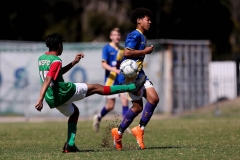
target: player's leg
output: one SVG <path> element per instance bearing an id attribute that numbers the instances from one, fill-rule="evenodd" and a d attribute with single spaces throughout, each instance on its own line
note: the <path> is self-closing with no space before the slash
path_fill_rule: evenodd
<path id="1" fill-rule="evenodd" d="M 94 115 L 93 122 L 93 128 L 95 132 L 98 132 L 99 131 L 101 119 L 106 115 L 112 110 L 113 110 L 113 109 L 115 105 L 115 97 L 119 95 L 109 95 L 111 96 L 107 96 L 107 102 L 106 104 L 101 110 L 98 114 Z"/>
<path id="2" fill-rule="evenodd" d="M 115 147 L 117 150 L 121 150 L 122 148 L 122 144 L 121 142 L 122 136 L 124 132 L 130 125 L 137 115 L 142 111 L 143 107 L 142 105 L 143 105 L 142 99 L 134 101 L 132 101 L 133 106 L 127 112 L 121 123 L 118 128 L 114 128 L 111 130 L 114 143 Z"/>
<path id="3" fill-rule="evenodd" d="M 148 101 L 145 106 L 143 111 L 141 119 L 139 125 L 131 129 L 132 133 L 136 138 L 137 142 L 139 145 L 141 149 L 143 149 L 145 148 L 144 141 L 144 131 L 145 127 L 151 118 L 154 111 L 158 103 L 159 99 L 157 93 L 153 87 L 152 83 L 151 83 L 148 79 L 144 85 L 145 89 L 145 91 L 143 95 L 147 100 Z"/>
<path id="4" fill-rule="evenodd" d="M 68 122 L 68 137 L 67 141 L 70 146 L 73 146 L 75 143 L 75 137 L 77 129 L 77 124 L 79 115 L 79 111 L 77 107 L 73 102 L 72 104 L 74 108 L 74 113 L 69 117 Z"/>
<path id="5" fill-rule="evenodd" d="M 128 101 L 127 96 L 126 98 L 126 93 L 121 93 L 119 94 L 120 96 L 122 107 L 122 118 L 124 118 L 129 108 Z M 131 130 L 128 128 L 125 130 L 129 133 L 131 133 Z"/>
<path id="6" fill-rule="evenodd" d="M 77 107 L 74 103 L 68 103 L 70 104 L 65 104 L 55 108 L 61 112 L 61 113 L 67 117 L 69 117 L 68 122 L 68 130 L 67 141 L 64 145 L 63 150 L 64 153 L 73 152 L 80 152 L 80 151 L 75 145 L 75 140 L 77 129 L 77 124 L 79 115 L 79 111 Z"/>
<path id="7" fill-rule="evenodd" d="M 128 104 L 128 100 L 125 94 L 126 93 L 121 93 L 119 94 L 120 96 L 122 107 L 122 116 L 124 119 L 126 112 L 127 112 L 129 108 Z"/>
<path id="8" fill-rule="evenodd" d="M 144 74 L 143 76 L 133 83 L 126 85 L 119 85 L 107 86 L 103 86 L 99 84 L 87 84 L 87 88 L 88 88 L 87 92 L 86 97 L 90 96 L 94 94 L 107 95 L 118 94 L 116 93 L 130 92 L 134 94 L 137 94 L 140 89 L 141 89 L 145 82 L 146 78 L 146 77 Z"/>
<path id="9" fill-rule="evenodd" d="M 114 109 L 116 99 L 115 98 L 107 97 L 107 102 L 105 107 L 103 108 L 106 108 L 102 110 L 100 117 L 100 119 L 104 117 L 107 113 Z"/>
<path id="10" fill-rule="evenodd" d="M 134 127 L 133 127 L 131 131 L 132 133 L 135 137 L 138 144 L 140 148 L 140 149 L 144 149 L 145 148 L 143 136 L 144 136 L 144 130 L 139 127 L 141 126 L 136 126 Z M 143 103 L 140 104 L 135 104 L 135 106 L 137 107 L 133 108 L 133 112 L 136 113 L 140 114 L 138 113 L 142 112 L 143 108 Z"/>
<path id="11" fill-rule="evenodd" d="M 99 84 L 87 84 L 88 89 L 88 93 L 87 91 L 86 97 L 90 96 L 94 94 L 105 95 L 109 95 L 113 94 L 120 93 L 128 91 L 131 91 L 135 89 L 136 88 L 134 84 L 128 85 L 119 85 L 107 86 L 103 86 Z"/>
<path id="12" fill-rule="evenodd" d="M 141 98 L 140 100 L 132 101 L 133 106 L 126 112 L 125 116 L 122 121 L 120 125 L 118 130 L 122 133 L 124 133 L 124 132 L 130 125 L 135 118 L 140 112 L 141 114 L 141 112 L 143 108 L 143 102 Z"/>
<path id="13" fill-rule="evenodd" d="M 140 122 L 139 124 L 142 129 L 144 129 L 150 120 L 157 105 L 159 101 L 159 99 L 158 95 L 156 91 L 153 87 L 149 87 L 151 88 L 146 88 L 146 91 L 144 97 L 146 98 L 147 102 L 145 105 Z"/>
<path id="14" fill-rule="evenodd" d="M 142 86 L 140 90 L 139 89 L 137 96 L 136 94 L 128 93 L 127 93 L 132 102 L 133 105 L 132 108 L 129 109 L 125 115 L 125 116 L 122 121 L 118 128 L 114 128 L 111 130 L 114 143 L 115 147 L 117 150 L 121 150 L 122 148 L 122 144 L 121 142 L 122 136 L 124 132 L 130 125 L 137 115 L 142 111 L 143 107 L 142 97 L 144 93 L 144 86 Z M 147 80 L 144 80 L 144 84 L 146 81 Z"/>

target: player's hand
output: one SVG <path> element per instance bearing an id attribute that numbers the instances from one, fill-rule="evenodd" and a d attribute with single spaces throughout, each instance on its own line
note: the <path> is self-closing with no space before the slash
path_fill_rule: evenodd
<path id="1" fill-rule="evenodd" d="M 113 71 L 114 72 L 118 74 L 120 74 L 120 70 L 116 68 L 114 68 Z"/>
<path id="2" fill-rule="evenodd" d="M 35 107 L 40 113 L 43 107 L 43 100 L 39 99 L 36 104 Z"/>
<path id="3" fill-rule="evenodd" d="M 85 55 L 82 53 L 78 53 L 80 54 L 77 54 L 74 61 L 72 62 L 75 64 L 79 62 L 82 57 L 83 59 Z"/>
<path id="4" fill-rule="evenodd" d="M 154 48 L 152 44 L 151 46 L 147 47 L 144 49 L 146 53 L 147 54 L 151 54 Z"/>

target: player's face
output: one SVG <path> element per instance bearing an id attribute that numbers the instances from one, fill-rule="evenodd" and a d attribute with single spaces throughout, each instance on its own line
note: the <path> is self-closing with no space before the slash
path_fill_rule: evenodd
<path id="1" fill-rule="evenodd" d="M 117 44 L 120 42 L 121 37 L 120 33 L 119 33 L 116 31 L 112 31 L 110 37 L 111 41 Z"/>
<path id="2" fill-rule="evenodd" d="M 144 18 L 140 19 L 139 20 L 140 27 L 145 31 L 148 31 L 150 29 L 151 21 L 150 17 L 146 16 Z"/>

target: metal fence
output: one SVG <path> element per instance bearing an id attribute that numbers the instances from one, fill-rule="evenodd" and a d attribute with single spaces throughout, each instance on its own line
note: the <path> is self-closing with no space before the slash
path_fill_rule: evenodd
<path id="1" fill-rule="evenodd" d="M 205 106 L 209 103 L 209 64 L 211 60 L 211 54 L 209 48 L 209 43 L 206 41 L 196 41 L 191 43 L 187 43 L 184 41 L 181 43 L 173 44 L 172 48 L 173 56 L 173 66 L 172 64 L 173 72 L 173 108 L 172 112 L 177 113 L 182 112 L 186 110 L 192 110 L 198 107 Z"/>

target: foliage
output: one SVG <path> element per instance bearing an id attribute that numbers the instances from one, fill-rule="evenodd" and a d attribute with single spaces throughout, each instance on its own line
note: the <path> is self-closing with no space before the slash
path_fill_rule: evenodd
<path id="1" fill-rule="evenodd" d="M 70 42 L 109 41 L 109 30 L 114 27 L 118 26 L 122 29 L 123 39 L 132 30 L 136 27 L 130 22 L 129 17 L 131 10 L 140 7 L 145 7 L 151 9 L 154 14 L 150 31 L 147 34 L 148 39 L 209 39 L 212 43 L 213 60 L 233 59 L 233 53 L 240 51 L 238 45 L 240 37 L 239 28 L 238 10 L 239 2 L 232 0 L 216 0 L 212 1 L 200 0 L 187 0 L 183 1 L 173 0 L 140 0 L 136 1 L 132 0 L 118 0 L 114 1 L 110 0 L 57 0 L 53 1 L 41 0 L 37 1 L 25 0 L 19 1 L 14 0 L 0 1 L 0 16 L 1 20 L 0 37 L 1 40 L 43 41 L 48 34 L 54 32 L 61 32 L 67 39 Z M 7 12 L 4 8 L 8 8 Z"/>

